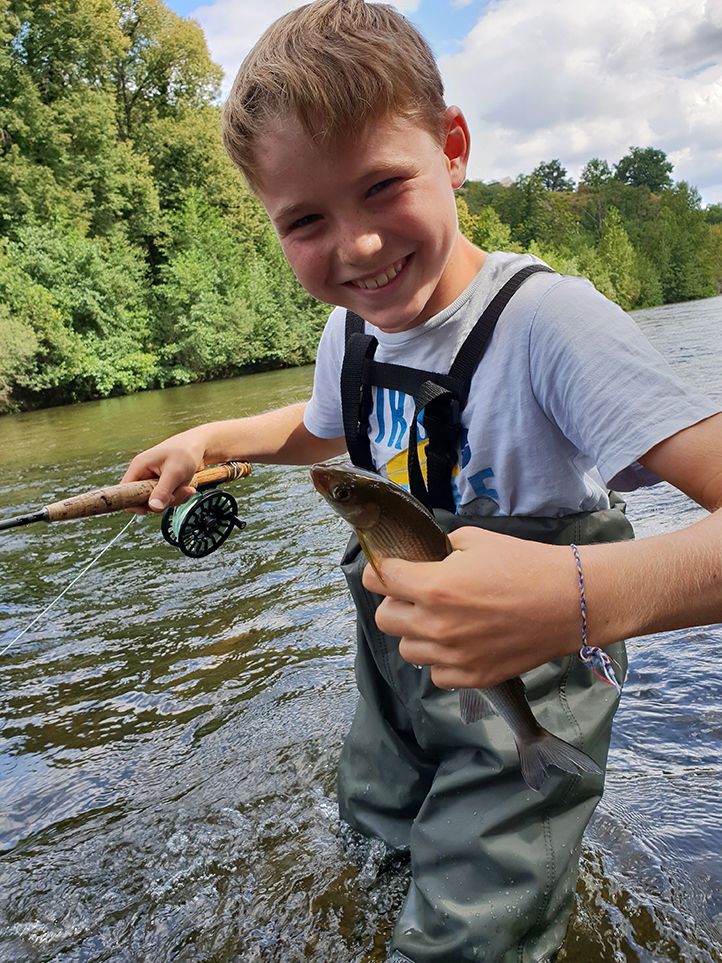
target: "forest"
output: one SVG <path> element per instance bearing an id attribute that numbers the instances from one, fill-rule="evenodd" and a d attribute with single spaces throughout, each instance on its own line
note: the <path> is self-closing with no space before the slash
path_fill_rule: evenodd
<path id="1" fill-rule="evenodd" d="M 0 413 L 68 403 L 311 362 L 329 308 L 307 296 L 293 277 L 262 209 L 223 152 L 219 126 L 221 69 L 211 60 L 200 25 L 175 14 L 159 0 L 0 0 Z M 461 230 L 485 250 L 531 251 L 563 273 L 583 275 L 626 310 L 719 294 L 722 275 L 722 205 L 703 208 L 695 187 L 672 179 L 672 165 L 660 149 L 634 147 L 612 168 L 603 160 L 591 159 L 575 185 L 558 159 L 540 163 L 535 171 L 501 183 L 468 182 L 457 194 Z"/>

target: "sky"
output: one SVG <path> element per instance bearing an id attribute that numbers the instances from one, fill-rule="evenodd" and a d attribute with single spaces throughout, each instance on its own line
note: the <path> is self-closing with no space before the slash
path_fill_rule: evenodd
<path id="1" fill-rule="evenodd" d="M 722 203 L 722 0 L 399 0 L 394 5 L 419 27 L 437 55 L 448 103 L 458 105 L 468 118 L 472 139 L 472 157 L 467 177 L 488 182 L 530 173 L 539 163 L 557 159 L 576 180 L 586 162 L 595 156 L 613 165 L 634 146 L 661 148 L 674 164 L 673 178 L 698 187 L 704 204 Z M 178 13 L 201 22 L 212 57 L 226 72 L 226 92 L 242 59 L 268 25 L 281 14 L 300 5 L 296 0 L 208 0 L 200 7 L 196 0 L 165 0 Z"/>

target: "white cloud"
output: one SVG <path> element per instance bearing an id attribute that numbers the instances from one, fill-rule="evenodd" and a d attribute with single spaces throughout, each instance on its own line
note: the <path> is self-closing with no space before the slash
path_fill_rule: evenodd
<path id="1" fill-rule="evenodd" d="M 675 162 L 674 179 L 686 179 L 699 188 L 707 202 L 722 201 L 722 0 L 497 0 L 486 7 L 456 55 L 439 59 L 449 101 L 463 107 L 472 128 L 473 147 L 470 177 L 488 180 L 530 172 L 539 162 L 559 158 L 573 176 L 578 177 L 583 165 L 594 155 L 615 163 L 634 145 L 659 147 Z M 298 6 L 300 0 L 221 0 L 198 8 L 192 14 L 202 25 L 213 57 L 224 67 L 227 91 L 242 60 L 265 29 L 281 14 Z M 402 0 L 395 5 L 420 25 L 432 43 L 436 42 L 431 20 L 426 28 L 421 0 Z M 466 5 L 468 0 L 445 0 L 456 5 Z"/>
<path id="2" fill-rule="evenodd" d="M 299 0 L 219 0 L 211 4 L 199 6 L 189 15 L 201 23 L 212 58 L 222 66 L 225 74 L 224 91 L 228 91 L 242 61 L 268 26 L 285 13 L 300 6 Z M 407 16 L 418 9 L 420 0 L 397 0 L 394 6 Z"/>
<path id="3" fill-rule="evenodd" d="M 198 20 L 203 28 L 209 49 L 214 60 L 221 65 L 225 73 L 224 91 L 229 89 L 243 59 L 270 24 L 283 14 L 299 6 L 298 0 L 240 0 L 218 0 L 214 4 L 200 6 L 192 12 L 191 17 Z"/>
<path id="4" fill-rule="evenodd" d="M 614 163 L 634 145 L 659 147 L 675 161 L 675 179 L 686 179 L 700 188 L 707 200 L 714 200 L 722 184 L 722 0 L 499 0 L 481 17 L 457 55 L 439 60 L 449 101 L 460 105 L 469 119 L 474 144 L 470 177 L 488 180 L 531 171 L 539 162 L 557 158 L 577 177 L 585 161 L 596 155 Z"/>

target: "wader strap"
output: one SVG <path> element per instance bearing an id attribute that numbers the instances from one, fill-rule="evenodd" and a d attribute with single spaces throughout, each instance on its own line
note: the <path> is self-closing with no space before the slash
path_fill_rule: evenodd
<path id="1" fill-rule="evenodd" d="M 541 272 L 554 273 L 547 265 L 533 264 L 521 269 L 502 287 L 489 304 L 459 350 L 450 370 L 450 375 L 468 379 L 469 383 L 485 351 L 500 315 L 521 284 L 532 274 Z"/>
<path id="2" fill-rule="evenodd" d="M 347 339 L 340 384 L 341 390 L 342 413 L 347 449 L 352 462 L 358 467 L 371 471 L 376 471 L 371 454 L 369 434 L 369 418 L 373 404 L 371 383 L 364 379 L 364 363 L 373 358 L 378 343 L 375 337 L 354 331 Z"/>
<path id="3" fill-rule="evenodd" d="M 466 405 L 473 375 L 484 354 L 501 313 L 521 284 L 532 274 L 540 272 L 553 273 L 552 269 L 543 264 L 532 264 L 521 269 L 497 292 L 458 351 L 448 374 L 428 371 L 375 361 L 374 355 L 378 342 L 373 336 L 364 334 L 364 320 L 349 310 L 346 315 L 346 346 L 341 376 L 341 395 L 344 429 L 348 451 L 353 463 L 368 470 L 376 470 L 372 460 L 369 433 L 369 418 L 372 408 L 371 385 L 397 391 L 415 398 L 415 414 L 409 430 L 408 457 L 409 486 L 412 494 L 428 508 L 442 508 L 453 513 L 455 506 L 450 475 L 457 461 L 461 434 L 461 412 Z M 418 456 L 417 418 L 423 409 L 423 426 L 429 435 L 426 448 L 427 482 L 425 486 Z"/>
<path id="4" fill-rule="evenodd" d="M 429 380 L 422 384 L 416 396 L 414 418 L 410 427 L 408 450 L 408 471 L 410 490 L 428 509 L 441 508 L 451 512 L 455 512 L 455 503 L 450 483 L 451 472 L 458 456 L 458 442 L 461 430 L 459 401 L 452 392 Z M 425 486 L 418 455 L 417 424 L 420 411 L 424 410 L 423 423 L 428 435 L 426 450 L 427 482 Z"/>

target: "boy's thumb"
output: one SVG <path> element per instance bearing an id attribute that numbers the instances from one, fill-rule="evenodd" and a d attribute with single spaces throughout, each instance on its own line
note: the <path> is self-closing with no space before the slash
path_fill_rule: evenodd
<path id="1" fill-rule="evenodd" d="M 161 512 L 167 507 L 172 504 L 176 505 L 184 503 L 195 493 L 196 489 L 187 485 L 182 485 L 174 490 L 166 483 L 159 481 L 152 493 L 148 501 L 148 508 L 152 511 L 157 512 Z"/>
<path id="2" fill-rule="evenodd" d="M 155 512 L 160 512 L 164 510 L 170 498 L 162 492 L 157 491 L 160 486 L 157 486 L 152 493 L 148 501 L 148 508 Z"/>

